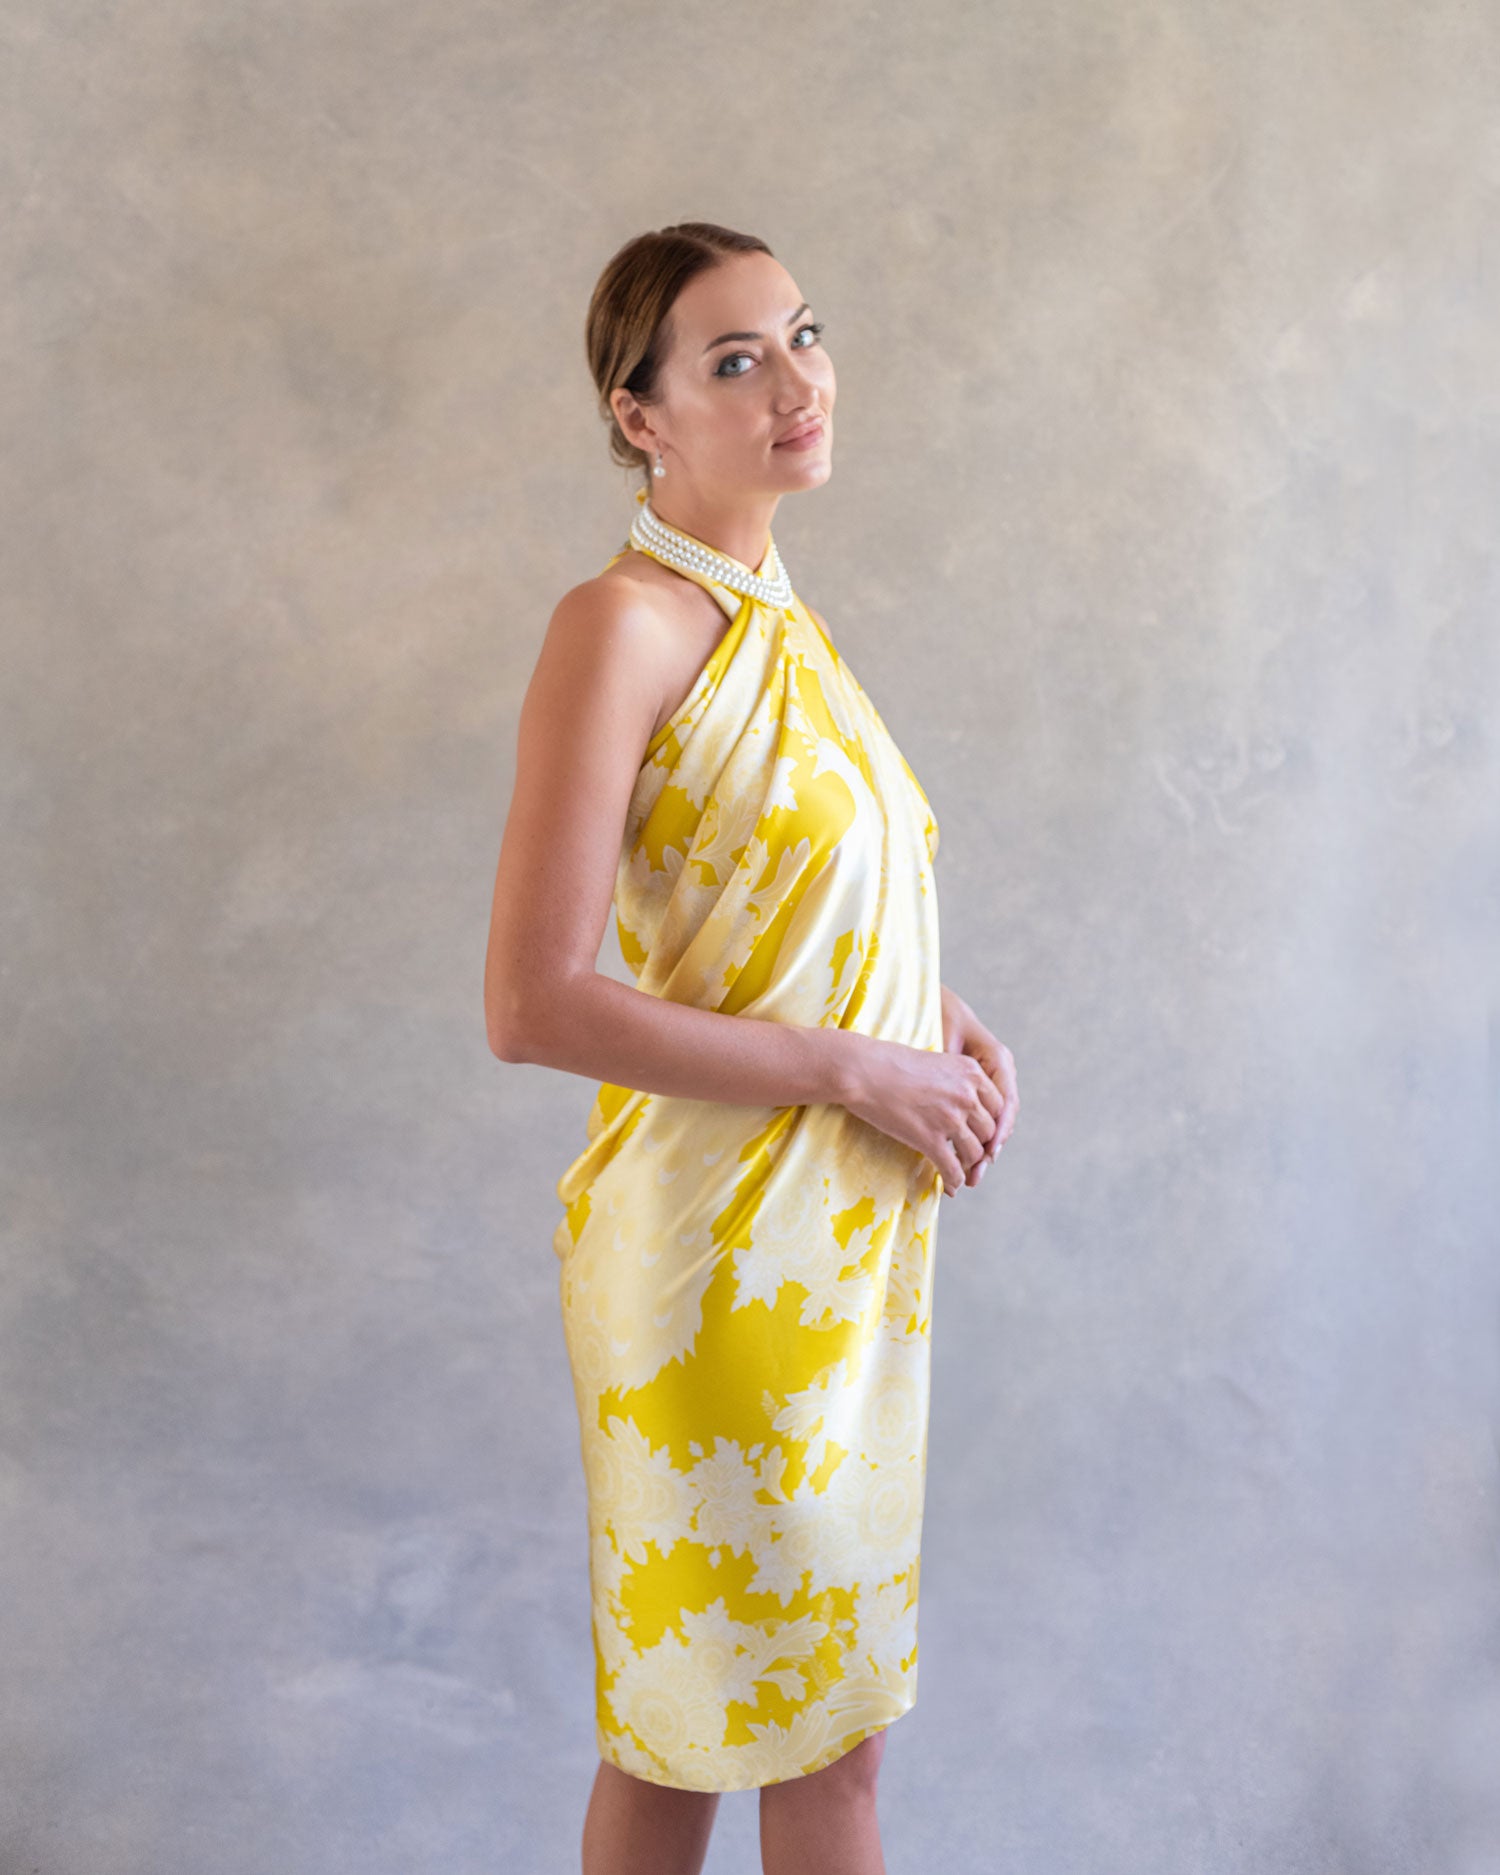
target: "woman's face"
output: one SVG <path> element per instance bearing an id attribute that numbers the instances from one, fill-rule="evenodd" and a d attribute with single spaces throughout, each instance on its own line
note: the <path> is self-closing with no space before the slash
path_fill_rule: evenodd
<path id="1" fill-rule="evenodd" d="M 734 254 L 693 278 L 679 294 L 669 316 L 670 340 L 655 404 L 638 407 L 628 393 L 614 393 L 624 404 L 621 427 L 654 459 L 659 447 L 666 472 L 663 491 L 687 488 L 712 501 L 730 501 L 749 492 L 776 494 L 822 485 L 831 473 L 832 412 L 837 390 L 834 369 L 813 314 L 788 272 L 770 255 L 752 252 Z M 817 419 L 820 432 L 796 447 L 782 439 Z M 627 413 L 641 420 L 626 428 Z"/>

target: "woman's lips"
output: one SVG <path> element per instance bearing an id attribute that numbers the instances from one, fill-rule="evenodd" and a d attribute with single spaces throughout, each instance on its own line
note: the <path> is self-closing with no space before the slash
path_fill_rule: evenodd
<path id="1" fill-rule="evenodd" d="M 820 442 L 825 432 L 825 422 L 820 419 L 815 424 L 788 438 L 782 440 L 774 446 L 792 449 L 805 449 L 813 446 Z"/>

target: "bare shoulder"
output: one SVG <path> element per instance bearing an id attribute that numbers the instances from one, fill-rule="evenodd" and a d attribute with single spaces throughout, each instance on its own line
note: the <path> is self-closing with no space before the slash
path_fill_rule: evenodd
<path id="1" fill-rule="evenodd" d="M 595 647 L 606 650 L 611 640 L 637 640 L 660 633 L 663 611 L 660 595 L 649 582 L 617 564 L 567 590 L 556 603 L 547 634 L 568 643 L 578 640 L 583 651 Z"/>
<path id="2" fill-rule="evenodd" d="M 662 597 L 648 582 L 610 568 L 566 590 L 555 604 L 537 660 L 536 675 L 544 689 L 560 679 L 570 690 L 580 683 L 654 698 L 661 687 L 663 661 L 669 646 L 667 610 Z"/>

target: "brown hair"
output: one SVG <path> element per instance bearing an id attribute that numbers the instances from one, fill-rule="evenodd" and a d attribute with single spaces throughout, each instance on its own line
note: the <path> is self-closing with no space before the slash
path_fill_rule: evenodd
<path id="1" fill-rule="evenodd" d="M 613 255 L 598 279 L 589 304 L 585 329 L 586 352 L 598 395 L 600 412 L 609 425 L 611 458 L 622 467 L 651 468 L 647 454 L 627 439 L 608 400 L 615 389 L 626 388 L 642 405 L 656 398 L 660 371 L 671 342 L 670 310 L 681 289 L 696 275 L 720 263 L 724 254 L 754 251 L 772 253 L 760 238 L 706 222 L 683 222 L 633 237 Z"/>

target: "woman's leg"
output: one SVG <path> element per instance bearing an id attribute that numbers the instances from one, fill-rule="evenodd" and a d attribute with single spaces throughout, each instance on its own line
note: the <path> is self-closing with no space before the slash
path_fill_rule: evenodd
<path id="1" fill-rule="evenodd" d="M 700 1875 L 721 1794 L 661 1786 L 630 1775 L 601 1759 L 585 1820 L 582 1845 L 582 1875 Z"/>
<path id="2" fill-rule="evenodd" d="M 885 1745 L 884 1727 L 817 1772 L 760 1787 L 760 1840 L 764 1875 L 886 1875 L 876 1813 L 877 1776 Z"/>

